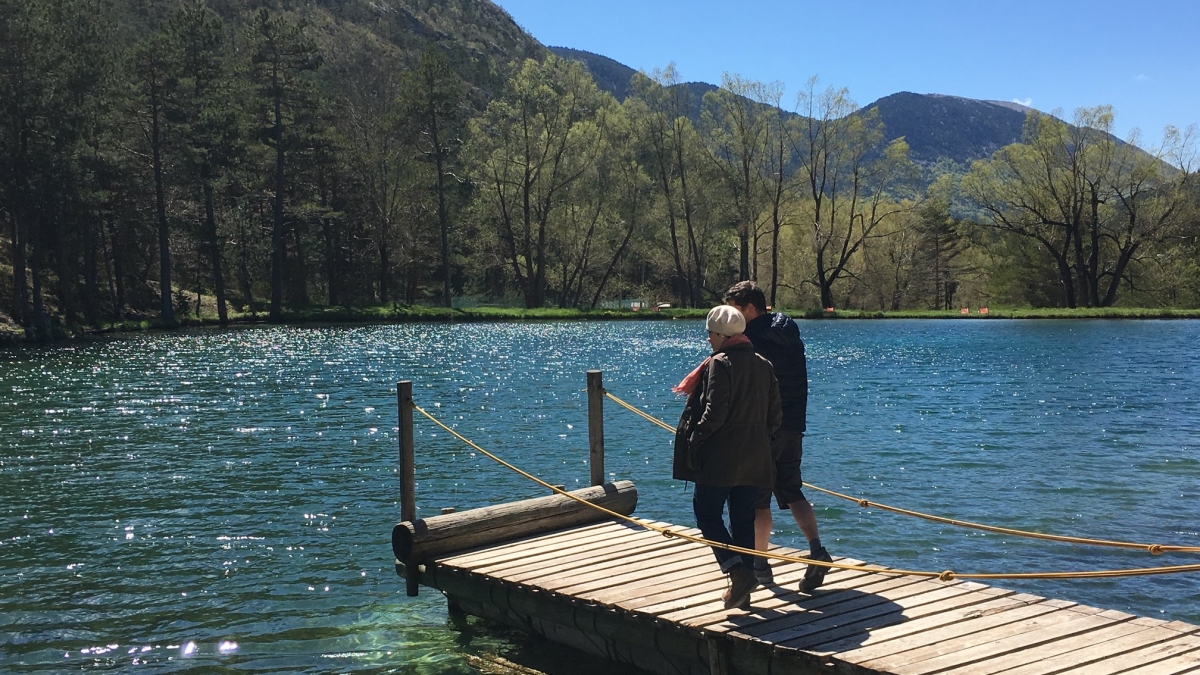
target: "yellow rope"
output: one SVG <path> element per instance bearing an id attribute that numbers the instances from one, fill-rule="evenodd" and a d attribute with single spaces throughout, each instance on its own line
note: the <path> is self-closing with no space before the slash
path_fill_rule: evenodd
<path id="1" fill-rule="evenodd" d="M 609 399 L 626 409 L 632 412 L 646 420 L 672 433 L 675 433 L 675 428 L 653 416 L 620 399 L 605 390 L 604 395 Z"/>
<path id="2" fill-rule="evenodd" d="M 501 465 L 555 493 L 564 496 L 611 517 L 657 532 L 669 538 L 677 538 L 691 542 L 740 554 L 747 554 L 787 562 L 795 562 L 837 569 L 854 570 L 891 575 L 935 578 L 944 581 L 960 579 L 1053 579 L 1143 576 L 1196 571 L 1200 571 L 1200 564 L 1163 567 L 1087 572 L 1051 572 L 1006 574 L 1000 573 L 983 573 L 961 574 L 948 570 L 941 572 L 895 569 L 871 565 L 853 565 L 761 551 L 711 541 L 686 533 L 673 531 L 637 518 L 618 513 L 548 483 L 504 460 L 471 441 L 418 406 L 414 405 L 415 410 L 462 442 Z"/>
<path id="3" fill-rule="evenodd" d="M 1165 552 L 1200 552 L 1200 547 L 1176 545 L 1150 544 L 1097 539 L 1041 533 L 1007 528 L 948 518 L 901 508 L 857 498 L 813 485 L 804 482 L 805 487 L 833 496 L 853 502 L 864 508 L 872 507 L 891 512 L 916 517 L 935 522 L 1003 534 L 1060 542 L 1088 545 L 1144 550 L 1154 555 L 1160 555 Z"/>
<path id="4" fill-rule="evenodd" d="M 1115 541 L 1040 533 L 988 525 L 962 520 L 953 519 L 906 509 L 850 496 L 804 482 L 804 487 L 855 503 L 864 508 L 874 508 L 899 514 L 911 516 L 935 522 L 996 533 L 1068 543 L 1144 550 L 1156 556 L 1166 552 L 1200 552 L 1200 546 L 1186 546 Z M 605 396 L 624 408 L 633 412 L 662 428 L 674 433 L 675 428 L 605 391 Z"/>

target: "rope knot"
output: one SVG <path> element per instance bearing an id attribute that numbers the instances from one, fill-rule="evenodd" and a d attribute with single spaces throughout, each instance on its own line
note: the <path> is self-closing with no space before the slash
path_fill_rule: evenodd
<path id="1" fill-rule="evenodd" d="M 858 505 L 859 506 L 863 508 L 866 508 L 870 506 L 870 501 L 865 499 L 861 499 L 857 501 Z"/>
<path id="2" fill-rule="evenodd" d="M 1164 547 L 1159 544 L 1155 544 L 1148 547 L 1148 551 L 1153 555 L 1160 555 L 1164 553 Z"/>
<path id="3" fill-rule="evenodd" d="M 950 570 L 946 570 L 941 573 L 938 576 L 939 581 L 946 582 L 952 581 L 955 577 L 955 573 Z"/>

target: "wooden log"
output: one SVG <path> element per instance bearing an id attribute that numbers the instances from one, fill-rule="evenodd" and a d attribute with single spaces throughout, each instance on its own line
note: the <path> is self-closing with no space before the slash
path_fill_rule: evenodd
<path id="1" fill-rule="evenodd" d="M 397 559 L 407 562 L 418 562 L 485 544 L 494 544 L 574 526 L 602 521 L 610 516 L 562 495 L 543 497 L 398 523 L 392 530 L 393 551 Z M 587 501 L 623 515 L 632 514 L 637 504 L 637 490 L 631 481 L 586 488 L 572 492 Z"/>
<path id="2" fill-rule="evenodd" d="M 602 371 L 596 370 L 589 370 L 586 375 L 587 384 L 589 438 L 590 453 L 589 458 L 591 485 L 596 486 L 605 484 L 604 463 L 604 446 L 603 413 L 604 391 L 602 383 Z"/>

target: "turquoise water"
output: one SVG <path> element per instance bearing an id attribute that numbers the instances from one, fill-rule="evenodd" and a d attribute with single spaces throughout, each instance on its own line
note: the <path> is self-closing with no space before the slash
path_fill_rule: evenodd
<path id="1" fill-rule="evenodd" d="M 131 338 L 0 356 L 0 671 L 56 672 L 96 667 L 151 672 L 473 673 L 464 655 L 531 650 L 520 636 L 483 629 L 462 633 L 449 627 L 443 601 L 432 591 L 407 599 L 393 569 L 388 537 L 398 513 L 395 381 L 411 378 L 417 402 L 487 448 L 557 484 L 588 483 L 584 370 L 601 368 L 610 391 L 673 423 L 683 403 L 668 389 L 706 354 L 701 322 L 679 321 L 251 329 Z M 1012 527 L 1103 538 L 1200 545 L 1200 369 L 1196 362 L 1200 322 L 988 321 L 803 321 L 812 385 L 804 476 L 809 482 L 890 504 Z M 1164 555 L 1053 544 L 957 529 L 870 510 L 813 493 L 824 541 L 833 553 L 898 567 L 993 572 L 1124 568 L 1200 562 L 1200 555 Z M 540 495 L 539 491 L 418 419 L 418 505 L 424 515 Z M 606 417 L 607 471 L 640 487 L 639 515 L 690 524 L 690 496 L 670 475 L 671 436 L 610 404 Z M 1113 580 L 1000 583 L 1010 588 L 1162 618 L 1200 623 L 1200 574 Z M 776 519 L 778 541 L 805 548 L 795 524 Z"/>

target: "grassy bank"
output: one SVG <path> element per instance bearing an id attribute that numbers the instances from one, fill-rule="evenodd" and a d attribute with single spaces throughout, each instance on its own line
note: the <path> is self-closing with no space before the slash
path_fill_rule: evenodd
<path id="1" fill-rule="evenodd" d="M 866 319 L 1175 319 L 1200 318 L 1200 309 L 1111 307 L 1107 308 L 989 308 L 986 314 L 981 314 L 978 308 L 972 308 L 966 315 L 960 310 L 904 310 L 896 311 L 838 310 L 831 312 L 820 310 L 809 310 L 793 313 L 792 316 L 814 319 L 821 318 Z"/>

